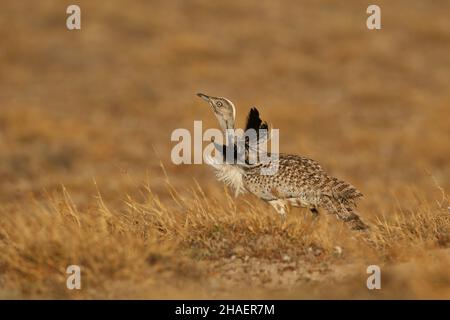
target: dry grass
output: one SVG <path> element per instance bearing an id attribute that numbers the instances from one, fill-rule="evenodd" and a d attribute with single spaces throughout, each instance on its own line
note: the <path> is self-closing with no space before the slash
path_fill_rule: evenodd
<path id="1" fill-rule="evenodd" d="M 366 5 L 358 1 L 251 1 L 219 4 L 204 0 L 186 1 L 137 1 L 126 5 L 118 0 L 105 2 L 81 1 L 83 21 L 80 33 L 65 30 L 65 9 L 69 3 L 53 0 L 4 3 L 0 15 L 0 35 L 6 45 L 0 52 L 0 298 L 208 298 L 212 297 L 287 298 L 450 298 L 449 254 L 450 120 L 449 1 L 381 1 L 383 30 L 370 33 L 365 27 Z M 370 234 L 353 233 L 332 216 L 323 215 L 316 221 L 304 210 L 294 210 L 283 224 L 269 206 L 248 194 L 235 200 L 214 178 L 209 168 L 195 165 L 174 166 L 170 160 L 170 133 L 178 127 L 192 129 L 194 120 L 204 120 L 204 129 L 218 126 L 211 112 L 194 94 L 199 91 L 230 97 L 237 105 L 240 124 L 249 106 L 257 105 L 263 117 L 281 131 L 281 152 L 302 154 L 318 160 L 331 174 L 350 181 L 366 194 L 359 211 L 372 226 Z M 82 266 L 82 291 L 68 291 L 65 286 L 67 265 L 76 264 Z M 382 266 L 382 291 L 368 291 L 365 285 L 369 263 Z"/>
<path id="2" fill-rule="evenodd" d="M 390 266 L 419 257 L 450 244 L 450 215 L 447 207 L 416 203 L 416 211 L 407 213 L 397 212 L 387 220 L 376 221 L 369 233 L 352 233 L 343 225 L 326 216 L 316 220 L 297 212 L 284 223 L 264 205 L 247 201 L 236 201 L 226 193 L 226 197 L 206 195 L 198 184 L 193 184 L 192 190 L 182 195 L 166 180 L 170 200 L 163 201 L 147 187 L 143 189 L 140 202 L 128 195 L 123 206 L 110 209 L 100 195 L 92 207 L 84 210 L 77 209 L 65 188 L 50 201 L 40 204 L 36 202 L 28 208 L 11 208 L 2 212 L 2 222 L 0 231 L 2 284 L 4 297 L 26 297 L 76 298 L 211 297 L 243 296 L 248 297 L 263 297 L 288 284 L 290 294 L 284 292 L 282 296 L 292 298 L 307 297 L 303 290 L 296 296 L 296 286 L 330 286 L 341 277 L 350 277 L 351 281 L 340 285 L 345 289 L 335 289 L 333 297 L 353 295 L 357 292 L 370 296 L 360 288 L 364 281 L 364 266 L 373 263 Z M 85 288 L 79 292 L 71 292 L 65 289 L 65 268 L 71 264 L 82 265 Z M 416 281 L 415 277 L 399 279 L 388 274 L 391 293 L 382 293 L 383 297 L 398 297 L 397 287 Z M 438 271 L 447 297 L 449 292 L 444 283 L 450 280 L 440 265 L 448 262 L 449 252 L 440 254 L 445 259 L 432 265 L 431 280 Z M 257 290 L 252 294 L 240 292 L 243 274 L 247 274 L 246 285 L 253 285 Z M 408 291 L 408 295 L 421 295 L 422 286 L 414 286 L 414 291 Z M 350 268 L 343 275 L 336 274 L 340 268 Z M 319 287 L 326 297 L 331 295 Z M 355 271 L 354 262 L 361 268 Z M 423 270 L 417 270 L 423 279 Z"/>

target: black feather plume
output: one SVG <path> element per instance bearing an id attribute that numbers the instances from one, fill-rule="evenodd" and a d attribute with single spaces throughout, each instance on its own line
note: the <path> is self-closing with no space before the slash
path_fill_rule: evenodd
<path id="1" fill-rule="evenodd" d="M 258 108 L 252 107 L 248 115 L 247 120 L 245 131 L 250 130 L 248 129 L 253 129 L 255 130 L 257 134 L 257 138 L 259 139 L 259 130 L 268 130 L 268 125 L 266 121 L 262 121 L 259 115 L 259 111 L 256 109 Z"/>

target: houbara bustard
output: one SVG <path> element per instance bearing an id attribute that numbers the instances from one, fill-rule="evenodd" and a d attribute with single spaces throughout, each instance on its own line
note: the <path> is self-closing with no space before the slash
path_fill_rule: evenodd
<path id="1" fill-rule="evenodd" d="M 253 164 L 224 161 L 220 162 L 214 161 L 210 158 L 206 159 L 208 164 L 213 166 L 219 180 L 223 181 L 234 189 L 237 195 L 241 193 L 249 192 L 270 203 L 280 215 L 284 218 L 291 206 L 308 208 L 315 217 L 319 214 L 319 208 L 324 208 L 329 214 L 334 214 L 349 225 L 352 229 L 359 230 L 369 229 L 355 211 L 357 200 L 363 196 L 355 187 L 348 183 L 328 175 L 316 161 L 302 156 L 280 153 L 274 158 Z M 235 118 L 236 112 L 234 104 L 228 99 L 221 97 L 213 97 L 200 93 L 196 94 L 207 102 L 212 108 L 219 122 L 220 127 L 226 134 L 235 129 Z M 258 132 L 262 129 L 268 129 L 267 123 L 262 121 L 256 108 L 252 108 L 248 116 L 245 130 L 254 129 Z M 225 157 L 231 153 L 235 160 L 239 152 L 235 143 L 230 145 L 216 145 L 217 150 Z M 278 169 L 272 174 L 262 174 L 260 170 L 275 164 Z M 244 159 L 248 156 L 248 150 L 244 150 Z M 264 139 L 258 135 L 257 139 Z"/>

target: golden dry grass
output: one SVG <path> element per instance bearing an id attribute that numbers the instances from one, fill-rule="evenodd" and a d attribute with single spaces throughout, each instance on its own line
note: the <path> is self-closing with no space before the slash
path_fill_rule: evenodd
<path id="1" fill-rule="evenodd" d="M 450 216 L 446 207 L 417 202 L 415 212 L 402 213 L 399 209 L 389 220 L 379 219 L 373 222 L 370 234 L 349 232 L 347 228 L 326 217 L 316 221 L 301 214 L 293 215 L 284 223 L 265 206 L 246 201 L 235 201 L 227 194 L 224 202 L 223 195 L 206 196 L 199 186 L 193 184 L 192 190 L 182 195 L 167 181 L 167 191 L 171 196 L 171 201 L 163 201 L 147 187 L 142 192 L 142 198 L 139 202 L 128 195 L 122 208 L 109 208 L 100 195 L 89 209 L 78 210 L 64 187 L 59 195 L 44 203 L 34 203 L 28 208 L 3 209 L 0 233 L 1 245 L 3 295 L 10 297 L 20 296 L 62 298 L 76 297 L 89 298 L 198 297 L 259 297 L 269 294 L 267 290 L 290 289 L 282 293 L 284 297 L 308 297 L 303 289 L 296 295 L 298 288 L 322 285 L 325 289 L 341 278 L 348 278 L 335 293 L 334 297 L 353 295 L 357 292 L 369 296 L 363 289 L 365 266 L 375 262 L 390 271 L 413 259 L 426 259 L 435 263 L 422 268 L 432 268 L 431 275 L 415 264 L 412 278 L 406 278 L 408 286 L 417 281 L 416 275 L 441 278 L 444 296 L 448 298 L 448 275 L 444 267 L 448 262 L 450 252 L 436 251 L 450 244 Z M 65 289 L 65 268 L 72 263 L 81 265 L 85 279 L 83 291 L 74 293 Z M 394 287 L 380 296 L 399 297 L 396 285 L 404 285 L 402 272 L 387 276 L 386 285 Z M 421 285 L 409 292 L 405 295 L 423 297 Z M 252 295 L 243 291 L 243 285 L 258 288 Z M 330 291 L 320 288 L 327 297 Z"/>
<path id="2" fill-rule="evenodd" d="M 123 1 L 80 1 L 83 19 L 82 31 L 70 32 L 65 29 L 65 9 L 69 3 L 49 0 L 4 3 L 0 15 L 0 36 L 5 44 L 0 53 L 0 298 L 450 298 L 449 248 L 450 128 L 450 26 L 448 1 L 381 1 L 383 30 L 370 33 L 365 26 L 367 4 L 357 1 L 284 1 L 252 1 L 219 4 L 208 1 L 138 1 L 125 5 Z M 372 226 L 370 234 L 353 233 L 329 215 L 314 221 L 305 210 L 294 210 L 283 224 L 269 206 L 249 194 L 235 200 L 205 166 L 170 164 L 171 131 L 182 126 L 192 130 L 194 120 L 204 120 L 204 128 L 217 126 L 211 112 L 194 94 L 198 91 L 229 97 L 236 103 L 241 124 L 250 105 L 257 105 L 263 117 L 281 130 L 281 152 L 302 154 L 318 160 L 329 172 L 354 184 L 365 193 L 359 211 Z M 382 267 L 382 290 L 370 292 L 366 287 L 366 267 L 373 263 Z M 82 269 L 82 290 L 66 290 L 66 266 L 77 263 Z"/>

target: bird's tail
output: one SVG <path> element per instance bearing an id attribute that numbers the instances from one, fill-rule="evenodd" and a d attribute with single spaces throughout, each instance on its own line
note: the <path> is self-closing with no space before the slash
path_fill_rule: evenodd
<path id="1" fill-rule="evenodd" d="M 370 229 L 368 225 L 362 221 L 360 217 L 354 209 L 354 205 L 352 204 L 350 205 L 328 197 L 322 198 L 322 205 L 328 212 L 336 215 L 339 219 L 343 221 L 350 226 L 351 229 L 356 230 L 365 230 Z"/>
<path id="2" fill-rule="evenodd" d="M 345 206 L 356 207 L 356 201 L 364 195 L 352 185 L 346 182 L 333 177 L 328 177 L 329 181 L 325 183 L 329 185 L 331 193 L 332 198 L 341 203 L 345 204 Z"/>
<path id="3" fill-rule="evenodd" d="M 369 225 L 362 221 L 360 217 L 355 211 L 350 211 L 352 212 L 343 219 L 348 225 L 349 225 L 352 230 L 356 230 L 365 231 L 369 229 L 370 229 Z"/>

